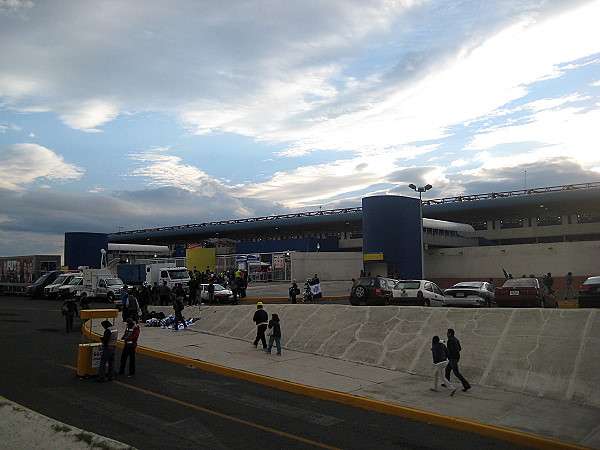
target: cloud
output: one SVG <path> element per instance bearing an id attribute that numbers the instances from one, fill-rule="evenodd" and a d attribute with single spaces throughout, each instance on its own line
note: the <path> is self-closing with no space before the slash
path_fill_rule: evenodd
<path id="1" fill-rule="evenodd" d="M 83 174 L 83 170 L 77 166 L 65 162 L 62 157 L 51 150 L 40 145 L 27 143 L 23 143 L 2 147 L 0 145 L 0 168 L 2 172 L 2 177 L 0 177 L 0 188 L 15 190 L 23 186 L 38 180 L 65 181 L 79 179 Z"/>
<path id="2" fill-rule="evenodd" d="M 119 115 L 119 107 L 115 104 L 108 101 L 97 99 L 90 99 L 68 107 L 60 108 L 63 112 L 60 117 L 65 124 L 75 129 L 91 132 L 98 132 L 97 127 L 113 120 Z"/>

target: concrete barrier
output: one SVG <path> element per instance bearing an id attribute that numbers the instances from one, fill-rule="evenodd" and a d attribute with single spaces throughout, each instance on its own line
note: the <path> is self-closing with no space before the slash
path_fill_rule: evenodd
<path id="1" fill-rule="evenodd" d="M 406 307 L 358 307 L 339 305 L 297 304 L 268 304 L 264 306 L 269 315 L 276 312 L 281 320 L 283 346 L 289 349 L 388 368 L 429 377 L 431 370 L 431 337 L 437 335 L 444 339 L 447 328 L 454 328 L 463 348 L 460 363 L 461 371 L 471 384 L 480 385 L 600 407 L 600 389 L 598 389 L 600 329 L 600 322 L 596 310 L 524 309 L 486 308 L 480 309 Z M 190 307 L 185 310 L 186 317 L 200 317 L 201 321 L 193 326 L 199 330 L 246 341 L 253 341 L 255 334 L 252 317 L 256 309 L 255 305 L 240 305 L 233 307 Z"/>

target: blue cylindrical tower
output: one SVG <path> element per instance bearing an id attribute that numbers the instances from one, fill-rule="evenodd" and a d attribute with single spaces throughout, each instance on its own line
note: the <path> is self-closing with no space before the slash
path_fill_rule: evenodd
<path id="1" fill-rule="evenodd" d="M 102 258 L 101 248 L 108 252 L 108 234 L 102 233 L 76 232 L 66 232 L 65 237 L 64 253 L 65 265 L 70 269 L 76 269 L 80 266 L 88 266 L 91 268 L 101 268 L 101 256 Z"/>
<path id="2" fill-rule="evenodd" d="M 419 199 L 400 196 L 387 196 L 379 196 L 365 197 L 362 201 L 363 229 L 363 255 L 365 263 L 365 272 L 375 275 L 392 276 L 396 273 L 399 279 L 421 279 L 423 275 L 421 268 L 421 256 L 422 248 L 421 241 L 422 223 L 420 215 L 420 203 Z"/>

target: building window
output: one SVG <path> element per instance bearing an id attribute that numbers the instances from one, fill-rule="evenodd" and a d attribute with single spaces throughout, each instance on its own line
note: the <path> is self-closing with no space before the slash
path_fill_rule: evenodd
<path id="1" fill-rule="evenodd" d="M 545 226 L 560 225 L 562 224 L 562 220 L 561 216 L 545 216 L 543 217 L 538 217 L 537 220 L 537 226 Z"/>
<path id="2" fill-rule="evenodd" d="M 523 228 L 523 220 L 519 218 L 512 218 L 508 219 L 504 219 L 500 221 L 500 228 L 502 229 Z"/>

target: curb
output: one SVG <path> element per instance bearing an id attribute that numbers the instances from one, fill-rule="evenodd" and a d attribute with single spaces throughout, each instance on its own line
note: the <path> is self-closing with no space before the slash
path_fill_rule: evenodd
<path id="1" fill-rule="evenodd" d="M 313 398 L 330 401 L 380 413 L 397 416 L 418 421 L 481 435 L 525 446 L 541 449 L 586 449 L 587 447 L 525 433 L 499 426 L 486 424 L 466 419 L 452 417 L 395 404 L 311 386 L 301 384 L 198 360 L 144 347 L 139 345 L 136 349 L 137 353 L 196 368 L 210 372 L 267 386 L 284 391 Z M 87 328 L 85 322 L 82 327 L 82 332 L 92 339 L 99 340 L 100 336 Z M 122 349 L 122 342 L 118 340 L 118 346 Z"/>

